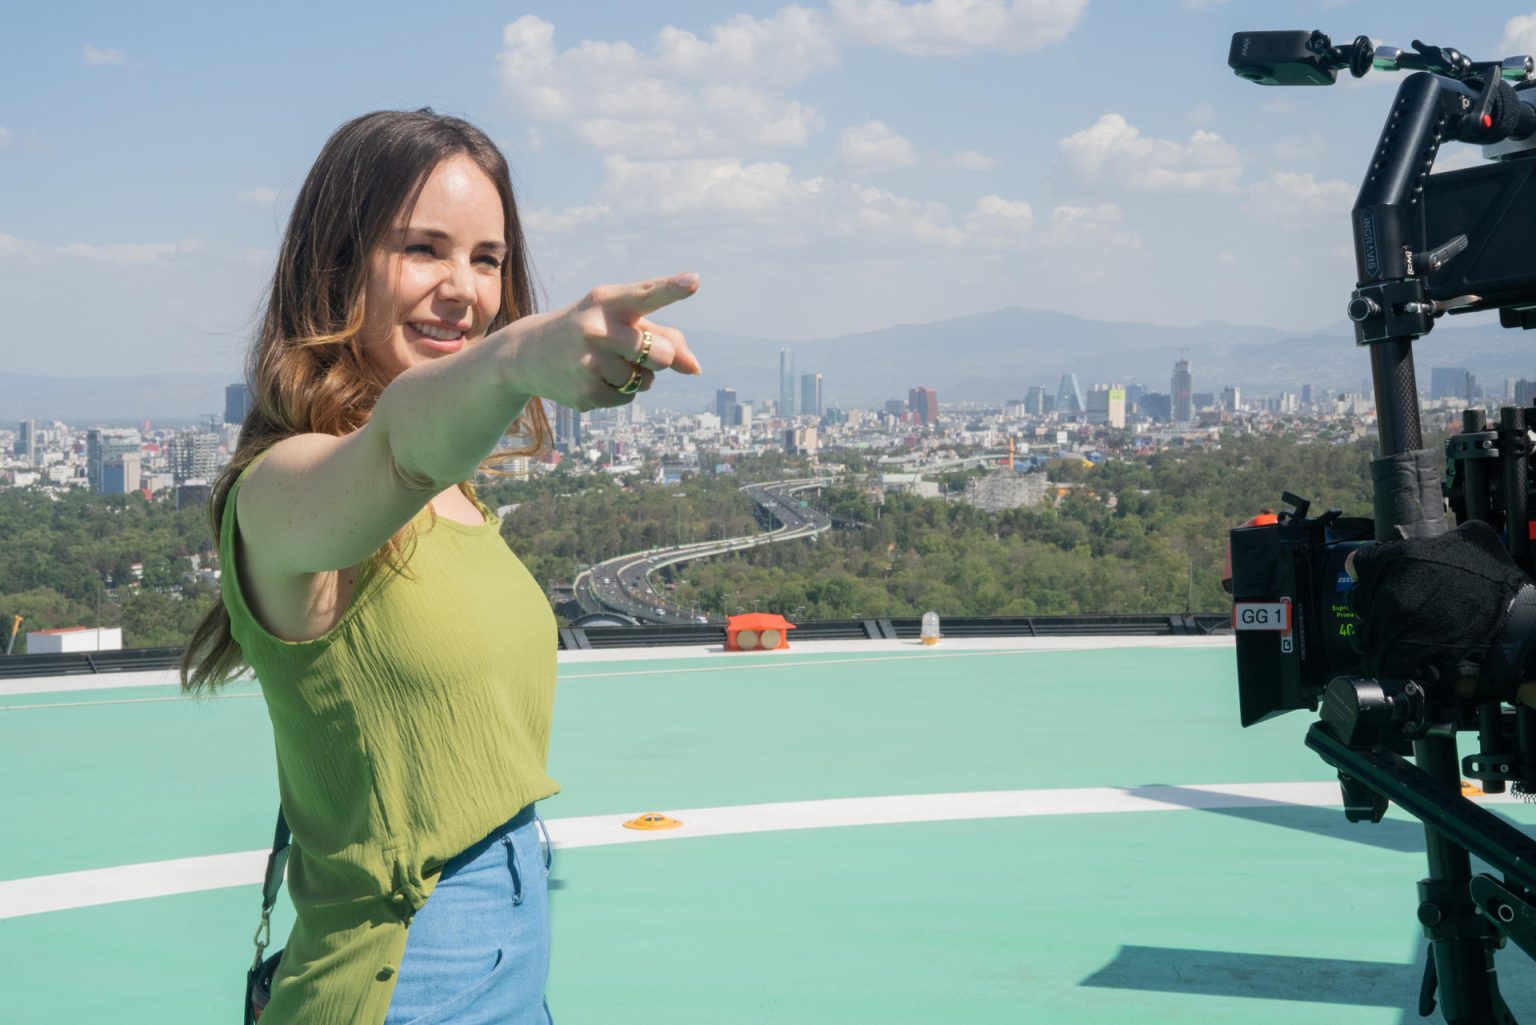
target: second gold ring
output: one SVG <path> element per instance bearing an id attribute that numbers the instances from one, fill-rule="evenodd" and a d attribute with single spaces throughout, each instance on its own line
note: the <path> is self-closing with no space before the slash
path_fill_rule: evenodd
<path id="1" fill-rule="evenodd" d="M 622 394 L 632 395 L 638 392 L 643 378 L 642 368 L 637 364 L 632 363 L 630 375 L 623 385 L 615 386 L 617 391 Z"/>
<path id="2" fill-rule="evenodd" d="M 641 337 L 642 345 L 636 357 L 632 362 L 638 367 L 643 368 L 647 368 L 647 361 L 651 350 L 654 338 L 653 333 L 649 330 L 645 330 Z"/>

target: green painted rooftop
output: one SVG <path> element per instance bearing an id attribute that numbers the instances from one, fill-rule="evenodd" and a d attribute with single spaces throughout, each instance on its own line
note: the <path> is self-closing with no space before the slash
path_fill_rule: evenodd
<path id="1" fill-rule="evenodd" d="M 1380 825 L 1347 823 L 1331 770 L 1301 744 L 1310 719 L 1301 712 L 1240 730 L 1230 639 L 1095 639 L 805 643 L 774 653 L 634 649 L 562 653 L 550 769 L 564 790 L 540 806 L 555 842 L 550 1006 L 559 1025 L 1071 1023 L 1293 1023 L 1414 1023 L 1425 941 L 1413 915 L 1424 865 L 1422 827 L 1394 809 Z M 270 727 L 257 685 L 236 684 L 214 701 L 184 699 L 167 674 L 40 678 L 0 683 L 0 1021 L 29 1024 L 236 1021 L 278 797 Z M 1501 985 L 1513 1010 L 1536 1017 L 1536 970 L 1514 950 L 1499 956 Z M 679 830 L 637 834 L 620 823 L 649 810 L 682 820 Z M 1536 807 L 1490 799 L 1498 815 L 1536 825 Z M 274 950 L 293 921 L 286 894 L 274 918 Z"/>

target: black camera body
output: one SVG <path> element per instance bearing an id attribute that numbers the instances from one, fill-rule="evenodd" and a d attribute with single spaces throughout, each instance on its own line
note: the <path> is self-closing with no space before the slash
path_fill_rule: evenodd
<path id="1" fill-rule="evenodd" d="M 1348 599 L 1354 584 L 1343 567 L 1349 553 L 1375 536 L 1372 519 L 1344 517 L 1337 509 L 1312 519 L 1308 502 L 1286 492 L 1284 500 L 1293 510 L 1281 513 L 1275 524 L 1237 528 L 1231 531 L 1233 624 L 1236 640 L 1241 724 L 1247 727 L 1290 710 L 1316 710 L 1327 683 L 1336 676 L 1359 671 L 1359 657 L 1351 644 L 1357 621 Z"/>

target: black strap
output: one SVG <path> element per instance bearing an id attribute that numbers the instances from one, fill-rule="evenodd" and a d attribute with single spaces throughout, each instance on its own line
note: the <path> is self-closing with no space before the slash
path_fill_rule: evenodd
<path id="1" fill-rule="evenodd" d="M 264 917 L 274 908 L 282 884 L 290 847 L 291 834 L 280 805 L 277 817 L 273 848 L 268 860 L 264 880 L 262 912 Z"/>

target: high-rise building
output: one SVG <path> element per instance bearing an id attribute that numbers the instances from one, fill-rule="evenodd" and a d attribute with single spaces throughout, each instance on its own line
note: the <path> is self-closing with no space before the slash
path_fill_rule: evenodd
<path id="1" fill-rule="evenodd" d="M 18 430 L 17 439 L 14 446 L 13 454 L 30 465 L 35 465 L 37 461 L 37 432 L 35 419 L 23 419 L 18 422 Z"/>
<path id="2" fill-rule="evenodd" d="M 1172 417 L 1172 410 L 1171 397 L 1166 393 L 1144 392 L 1141 397 L 1138 404 L 1139 411 L 1156 422 L 1168 422 Z"/>
<path id="3" fill-rule="evenodd" d="M 559 404 L 556 405 L 555 443 L 557 451 L 567 453 L 580 449 L 582 438 L 582 414 L 578 411 Z"/>
<path id="4" fill-rule="evenodd" d="M 1086 406 L 1081 388 L 1074 373 L 1065 373 L 1061 378 L 1055 400 L 1055 412 L 1065 415 L 1086 414 Z"/>
<path id="5" fill-rule="evenodd" d="M 935 389 L 920 386 L 909 389 L 908 410 L 916 414 L 918 421 L 929 427 L 938 423 L 938 404 L 937 393 Z"/>
<path id="6" fill-rule="evenodd" d="M 231 424 L 242 424 L 251 405 L 251 396 L 249 390 L 243 382 L 226 385 L 225 394 L 225 408 L 223 422 Z"/>
<path id="7" fill-rule="evenodd" d="M 1039 386 L 1030 386 L 1024 400 L 1025 415 L 1040 416 L 1044 415 L 1047 396 L 1046 388 Z"/>
<path id="8" fill-rule="evenodd" d="M 138 451 L 121 453 L 115 462 L 105 464 L 102 469 L 102 494 L 125 494 L 141 490 L 141 455 Z"/>
<path id="9" fill-rule="evenodd" d="M 737 402 L 737 392 L 733 389 L 723 388 L 716 390 L 714 411 L 718 417 L 722 426 L 730 426 L 735 424 L 736 420 L 735 410 Z"/>
<path id="10" fill-rule="evenodd" d="M 822 378 L 820 374 L 803 374 L 800 378 L 800 394 L 799 411 L 800 415 L 820 417 L 824 413 L 822 386 Z"/>
<path id="11" fill-rule="evenodd" d="M 1313 389 L 1311 384 L 1303 384 L 1301 392 L 1301 401 L 1305 404 L 1310 405 L 1313 401 Z"/>
<path id="12" fill-rule="evenodd" d="M 1088 423 L 1120 428 L 1125 427 L 1125 389 L 1119 385 L 1095 386 L 1088 394 L 1086 411 Z"/>
<path id="13" fill-rule="evenodd" d="M 1222 394 L 1222 408 L 1228 412 L 1236 413 L 1240 411 L 1242 400 L 1241 390 L 1240 386 L 1232 385 L 1225 388 Z M 1305 397 L 1303 401 L 1310 401 Z"/>
<path id="14" fill-rule="evenodd" d="M 1451 368 L 1442 367 L 1431 369 L 1431 382 L 1430 399 L 1450 398 L 1466 400 L 1470 398 L 1469 389 L 1469 382 L 1471 375 L 1466 368 Z"/>
<path id="15" fill-rule="evenodd" d="M 175 484 L 181 484 L 191 481 L 212 482 L 218 473 L 218 450 L 223 439 L 219 433 L 189 430 L 180 432 L 171 439 L 169 444 L 168 459 Z"/>
<path id="16" fill-rule="evenodd" d="M 113 493 L 105 490 L 106 479 L 105 472 L 108 467 L 121 467 L 125 455 L 133 455 L 135 464 L 134 474 L 137 478 L 137 460 L 142 447 L 139 432 L 129 429 L 101 429 L 93 428 L 87 432 L 87 462 L 88 480 L 91 491 L 96 494 Z M 114 478 L 120 486 L 123 482 L 123 475 L 120 469 Z M 134 486 L 133 490 L 137 490 L 137 479 Z"/>
<path id="17" fill-rule="evenodd" d="M 1194 422 L 1194 409 L 1192 385 L 1192 375 L 1189 360 L 1181 359 L 1175 363 L 1171 383 L 1171 411 L 1173 423 L 1188 424 Z"/>
<path id="18" fill-rule="evenodd" d="M 789 418 L 796 415 L 793 354 L 791 349 L 786 348 L 780 350 L 780 374 L 778 415 L 782 418 Z"/>
<path id="19" fill-rule="evenodd" d="M 1516 405 L 1524 407 L 1536 405 L 1536 381 L 1524 379 L 1520 379 L 1514 382 L 1513 395 L 1513 400 Z"/>

